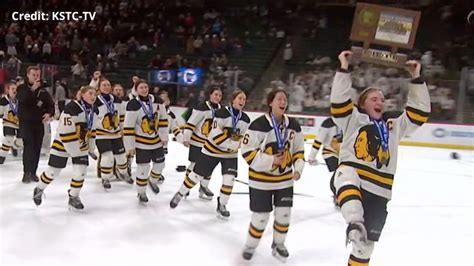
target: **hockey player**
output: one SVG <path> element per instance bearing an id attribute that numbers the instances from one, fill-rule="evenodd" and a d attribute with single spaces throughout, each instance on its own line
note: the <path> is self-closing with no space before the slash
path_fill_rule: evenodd
<path id="1" fill-rule="evenodd" d="M 167 91 L 163 90 L 164 91 L 161 91 L 159 95 L 167 111 L 168 119 L 168 127 L 167 131 L 169 134 L 170 130 L 173 133 L 174 137 L 179 143 L 183 143 L 183 135 L 177 121 L 176 116 L 169 107 L 170 107 L 170 101 L 169 96 Z M 165 156 L 165 158 L 168 153 L 168 143 L 165 143 L 163 147 Z M 159 183 L 163 183 L 165 179 L 164 175 L 162 174 L 160 179 L 158 181 Z"/>
<path id="2" fill-rule="evenodd" d="M 21 148 L 22 141 L 18 133 L 19 126 L 18 117 L 18 102 L 16 98 L 17 91 L 17 87 L 15 83 L 11 82 L 5 84 L 5 89 L 6 95 L 0 98 L 0 116 L 3 120 L 3 131 L 4 137 L 2 145 L 0 152 L 0 164 L 3 164 L 10 149 L 16 151 Z"/>
<path id="3" fill-rule="evenodd" d="M 338 156 L 340 144 L 342 141 L 342 133 L 341 129 L 337 126 L 331 118 L 326 118 L 322 123 L 317 137 L 314 141 L 308 160 L 311 165 L 317 165 L 316 157 L 322 146 L 322 154 L 329 172 L 333 174 L 330 181 L 330 188 L 333 194 L 334 200 L 336 193 L 334 183 L 334 172 L 336 171 L 338 164 Z M 336 200 L 335 203 L 337 205 Z"/>
<path id="4" fill-rule="evenodd" d="M 368 265 L 374 248 L 374 242 L 378 241 L 387 217 L 387 204 L 391 197 L 391 193 L 397 161 L 398 147 L 401 138 L 412 133 L 427 121 L 430 110 L 430 100 L 427 87 L 420 77 L 420 64 L 415 61 L 407 61 L 407 69 L 412 79 L 409 85 L 408 101 L 404 112 L 397 116 L 388 116 L 384 111 L 384 95 L 380 89 L 371 87 L 367 88 L 360 94 L 357 106 L 354 106 L 350 98 L 351 76 L 348 69 L 352 53 L 344 50 L 339 56 L 341 68 L 335 75 L 331 92 L 331 114 L 335 122 L 343 131 L 344 136 L 339 155 L 339 166 L 335 175 L 335 185 L 337 192 L 337 200 L 344 218 L 348 225 L 346 233 L 348 242 L 352 243 L 352 250 L 348 265 Z"/>
<path id="5" fill-rule="evenodd" d="M 80 90 L 81 100 L 74 100 L 67 104 L 63 112 L 60 116 L 56 135 L 52 145 L 47 169 L 42 174 L 39 182 L 33 193 L 33 201 L 38 207 L 42 202 L 42 195 L 47 186 L 60 174 L 61 170 L 65 168 L 69 157 L 71 157 L 73 165 L 73 174 L 68 192 L 69 198 L 69 206 L 73 209 L 82 210 L 84 207 L 79 197 L 79 194 L 84 182 L 84 178 L 86 174 L 86 169 L 88 165 L 88 153 L 89 149 L 93 149 L 94 141 L 92 141 L 92 132 L 96 122 L 97 112 L 93 105 L 96 99 L 96 93 L 95 88 L 88 86 L 83 86 Z"/>
<path id="6" fill-rule="evenodd" d="M 141 80 L 136 83 L 137 98 L 131 99 L 127 105 L 124 126 L 124 142 L 127 153 L 136 156 L 137 169 L 136 176 L 136 182 L 139 202 L 144 203 L 148 202 L 148 198 L 146 194 L 146 188 L 148 183 L 155 194 L 159 193 L 158 181 L 165 165 L 164 159 L 163 145 L 167 143 L 168 139 L 168 120 L 165 107 L 160 100 L 149 93 L 149 87 L 145 80 Z M 152 162 L 152 168 L 150 172 L 150 162 Z"/>
<path id="7" fill-rule="evenodd" d="M 290 223 L 291 209 L 293 202 L 293 187 L 294 181 L 300 179 L 304 166 L 304 137 L 300 126 L 296 119 L 286 116 L 285 111 L 287 107 L 287 96 L 284 90 L 278 89 L 269 93 L 267 97 L 267 104 L 269 108 L 269 112 L 253 121 L 243 139 L 241 149 L 242 155 L 249 166 L 249 173 L 250 207 L 252 214 L 246 243 L 242 256 L 247 260 L 251 259 L 258 245 L 274 207 L 274 214 L 272 254 L 278 258 L 285 260 L 289 255 L 285 242 Z"/>
<path id="8" fill-rule="evenodd" d="M 100 168 L 103 188 L 107 190 L 111 188 L 110 180 L 113 175 L 114 158 L 117 165 L 118 171 L 120 178 L 131 184 L 134 181 L 130 181 L 131 178 L 127 170 L 128 166 L 125 151 L 123 144 L 122 132 L 124 115 L 121 100 L 111 94 L 112 87 L 109 80 L 100 77 L 100 71 L 97 77 L 96 72 L 93 79 L 90 84 L 94 87 L 97 87 L 100 92 L 96 100 L 95 105 L 99 112 L 97 117 L 96 144 L 98 150 L 101 158 L 100 163 Z"/>
<path id="9" fill-rule="evenodd" d="M 222 90 L 218 87 L 212 87 L 209 94 L 209 101 L 199 103 L 197 107 L 193 109 L 191 115 L 183 129 L 183 142 L 184 146 L 189 147 L 189 154 L 188 159 L 190 164 L 186 172 L 186 178 L 188 178 L 190 173 L 192 172 L 196 162 L 199 160 L 202 153 L 201 150 L 206 141 L 211 129 L 216 110 L 221 108 L 220 102 L 222 98 Z M 199 197 L 205 199 L 211 200 L 214 195 L 208 187 L 211 176 L 202 178 L 199 190 Z"/>
<path id="10" fill-rule="evenodd" d="M 177 193 L 175 194 L 170 203 L 170 208 L 175 208 L 183 196 L 196 184 L 205 177 L 211 176 L 214 169 L 220 162 L 222 170 L 223 181 L 217 203 L 217 212 L 220 217 L 224 218 L 228 218 L 230 214 L 226 207 L 233 188 L 235 177 L 236 179 L 238 164 L 237 157 L 242 137 L 247 130 L 250 120 L 247 114 L 242 111 L 246 101 L 246 96 L 244 92 L 240 90 L 234 90 L 232 97 L 231 106 L 227 106 L 216 111 L 211 131 L 202 149 L 202 154 L 200 160 L 196 162 L 193 170 L 185 180 Z"/>

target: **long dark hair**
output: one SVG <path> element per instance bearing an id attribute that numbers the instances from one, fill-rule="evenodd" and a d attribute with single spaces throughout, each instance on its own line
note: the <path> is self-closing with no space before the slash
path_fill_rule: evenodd
<path id="1" fill-rule="evenodd" d="M 282 94 L 283 92 L 288 99 L 288 96 L 285 90 L 283 89 L 273 89 L 267 96 L 267 103 L 268 111 L 270 112 L 272 111 L 272 107 L 270 105 L 273 101 L 277 94 L 281 92 Z"/>

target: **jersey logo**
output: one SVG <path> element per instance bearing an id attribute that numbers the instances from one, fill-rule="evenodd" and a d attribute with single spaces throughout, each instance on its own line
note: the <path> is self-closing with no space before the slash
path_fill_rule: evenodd
<path id="1" fill-rule="evenodd" d="M 103 120 L 102 121 L 102 127 L 107 130 L 114 130 L 118 128 L 119 128 L 120 123 L 120 119 L 118 113 L 116 112 L 112 115 L 108 113 L 105 115 Z"/>
<path id="2" fill-rule="evenodd" d="M 388 166 L 390 159 L 390 150 L 384 151 L 380 142 L 380 137 L 376 132 L 376 130 L 373 125 L 368 125 L 360 128 L 358 135 L 354 144 L 354 150 L 356 158 L 368 162 L 373 162 L 375 159 L 377 169 L 380 169 L 383 165 Z"/>
<path id="3" fill-rule="evenodd" d="M 11 111 L 9 111 L 7 115 L 7 120 L 12 123 L 14 124 L 18 124 L 18 116 L 16 115 Z"/>
<path id="4" fill-rule="evenodd" d="M 271 171 L 273 171 L 278 170 L 280 174 L 284 173 L 287 168 L 291 167 L 292 161 L 292 157 L 289 150 L 290 146 L 288 142 L 286 142 L 283 152 L 283 160 L 281 164 L 279 165 L 273 165 Z M 265 149 L 265 153 L 271 155 L 275 155 L 276 153 L 276 149 L 270 143 Z"/>
<path id="5" fill-rule="evenodd" d="M 91 135 L 91 132 L 86 130 L 85 124 L 76 124 L 76 133 L 79 138 L 79 142 L 80 148 L 81 151 L 88 150 L 89 146 L 88 147 L 88 142 Z"/>
<path id="6" fill-rule="evenodd" d="M 205 135 L 203 136 L 208 137 L 209 134 L 211 130 L 212 123 L 212 119 L 206 119 L 201 127 L 201 131 L 202 135 Z"/>
<path id="7" fill-rule="evenodd" d="M 147 134 L 152 135 L 156 134 L 156 133 L 158 129 L 158 116 L 156 112 L 153 119 L 149 119 L 149 118 L 145 116 L 142 118 L 141 127 L 142 131 Z"/>

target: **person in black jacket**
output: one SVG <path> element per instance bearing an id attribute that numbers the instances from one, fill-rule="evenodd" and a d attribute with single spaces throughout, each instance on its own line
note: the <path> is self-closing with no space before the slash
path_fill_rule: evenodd
<path id="1" fill-rule="evenodd" d="M 44 124 L 49 122 L 50 118 L 54 116 L 55 108 L 51 95 L 43 88 L 43 83 L 41 79 L 41 69 L 37 66 L 31 66 L 27 68 L 27 78 L 26 82 L 18 87 L 17 100 L 18 98 L 18 116 L 20 124 L 20 133 L 24 141 L 23 164 L 23 171 L 24 173 L 22 183 L 38 182 L 38 178 L 36 175 L 41 149 L 42 142 L 44 134 Z"/>

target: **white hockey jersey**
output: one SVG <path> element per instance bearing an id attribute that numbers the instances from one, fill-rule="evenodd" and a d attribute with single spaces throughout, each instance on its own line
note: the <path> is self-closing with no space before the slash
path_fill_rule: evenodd
<path id="1" fill-rule="evenodd" d="M 311 151 L 309 156 L 309 160 L 315 160 L 318 153 L 322 146 L 322 154 L 324 159 L 332 157 L 338 158 L 339 148 L 340 144 L 342 141 L 342 130 L 333 122 L 332 118 L 327 118 L 322 123 L 316 139 L 314 140 Z"/>
<path id="2" fill-rule="evenodd" d="M 384 198 L 390 199 L 396 169 L 399 143 L 402 137 L 412 134 L 418 128 L 427 121 L 430 110 L 430 100 L 426 84 L 420 78 L 411 81 L 409 85 L 408 101 L 405 110 L 397 115 L 391 116 L 384 114 L 383 119 L 387 124 L 388 130 L 388 149 L 383 149 L 379 131 L 367 114 L 363 113 L 358 107 L 354 106 L 350 98 L 351 76 L 347 71 L 341 70 L 336 73 L 333 83 L 331 94 L 331 114 L 335 122 L 343 131 L 344 136 L 339 155 L 339 161 L 340 167 L 345 166 L 353 167 L 357 172 L 360 178 L 361 188 Z"/>
<path id="3" fill-rule="evenodd" d="M 148 97 L 138 97 L 130 100 L 127 105 L 124 126 L 124 144 L 126 151 L 129 151 L 136 148 L 146 150 L 152 150 L 163 146 L 163 141 L 168 141 L 168 116 L 164 105 L 156 98 L 152 95 L 148 95 Z"/>
<path id="4" fill-rule="evenodd" d="M 208 101 L 198 104 L 198 106 L 193 109 L 191 115 L 183 129 L 183 141 L 190 141 L 190 144 L 197 147 L 203 147 L 211 130 L 213 118 L 214 118 L 216 110 L 221 108 L 221 104 L 214 104 Z"/>
<path id="5" fill-rule="evenodd" d="M 272 124 L 270 114 L 265 114 L 254 120 L 250 125 L 242 141 L 241 149 L 242 155 L 249 166 L 249 186 L 253 188 L 264 190 L 274 190 L 292 187 L 294 182 L 293 177 L 293 170 L 301 174 L 304 167 L 304 137 L 300 126 L 296 119 L 284 115 L 284 121 L 278 129 L 283 137 L 286 135 L 286 141 L 284 141 L 283 150 L 284 151 L 278 151 L 277 139 Z M 283 152 L 284 156 L 284 160 L 280 166 L 273 165 L 273 155 L 277 154 Z"/>
<path id="6" fill-rule="evenodd" d="M 241 140 L 248 128 L 250 123 L 250 119 L 246 113 L 240 111 L 240 117 L 236 116 L 237 122 L 234 128 L 233 122 L 233 117 L 231 113 L 237 111 L 231 107 L 227 106 L 216 111 L 211 131 L 202 149 L 202 153 L 213 157 L 224 158 L 237 158 L 238 154 L 238 150 Z"/>
<path id="7" fill-rule="evenodd" d="M 97 116 L 98 112 L 92 105 L 88 114 L 83 105 L 80 101 L 73 100 L 65 106 L 64 110 L 60 116 L 56 134 L 51 147 L 50 153 L 57 156 L 64 157 L 73 157 L 87 156 L 89 151 L 90 150 L 94 150 L 95 146 L 95 136 L 94 131 L 97 124 Z M 90 128 L 88 128 L 88 123 L 90 123 Z"/>
<path id="8" fill-rule="evenodd" d="M 98 111 L 97 120 L 96 139 L 117 139 L 122 137 L 122 132 L 124 117 L 124 111 L 121 100 L 111 94 L 99 94 L 96 100 L 95 105 Z"/>
<path id="9" fill-rule="evenodd" d="M 14 129 L 18 129 L 19 127 L 18 112 L 18 101 L 16 100 L 13 101 L 8 98 L 8 96 L 5 96 L 0 99 L 0 116 L 3 120 L 3 127 L 13 128 Z"/>

